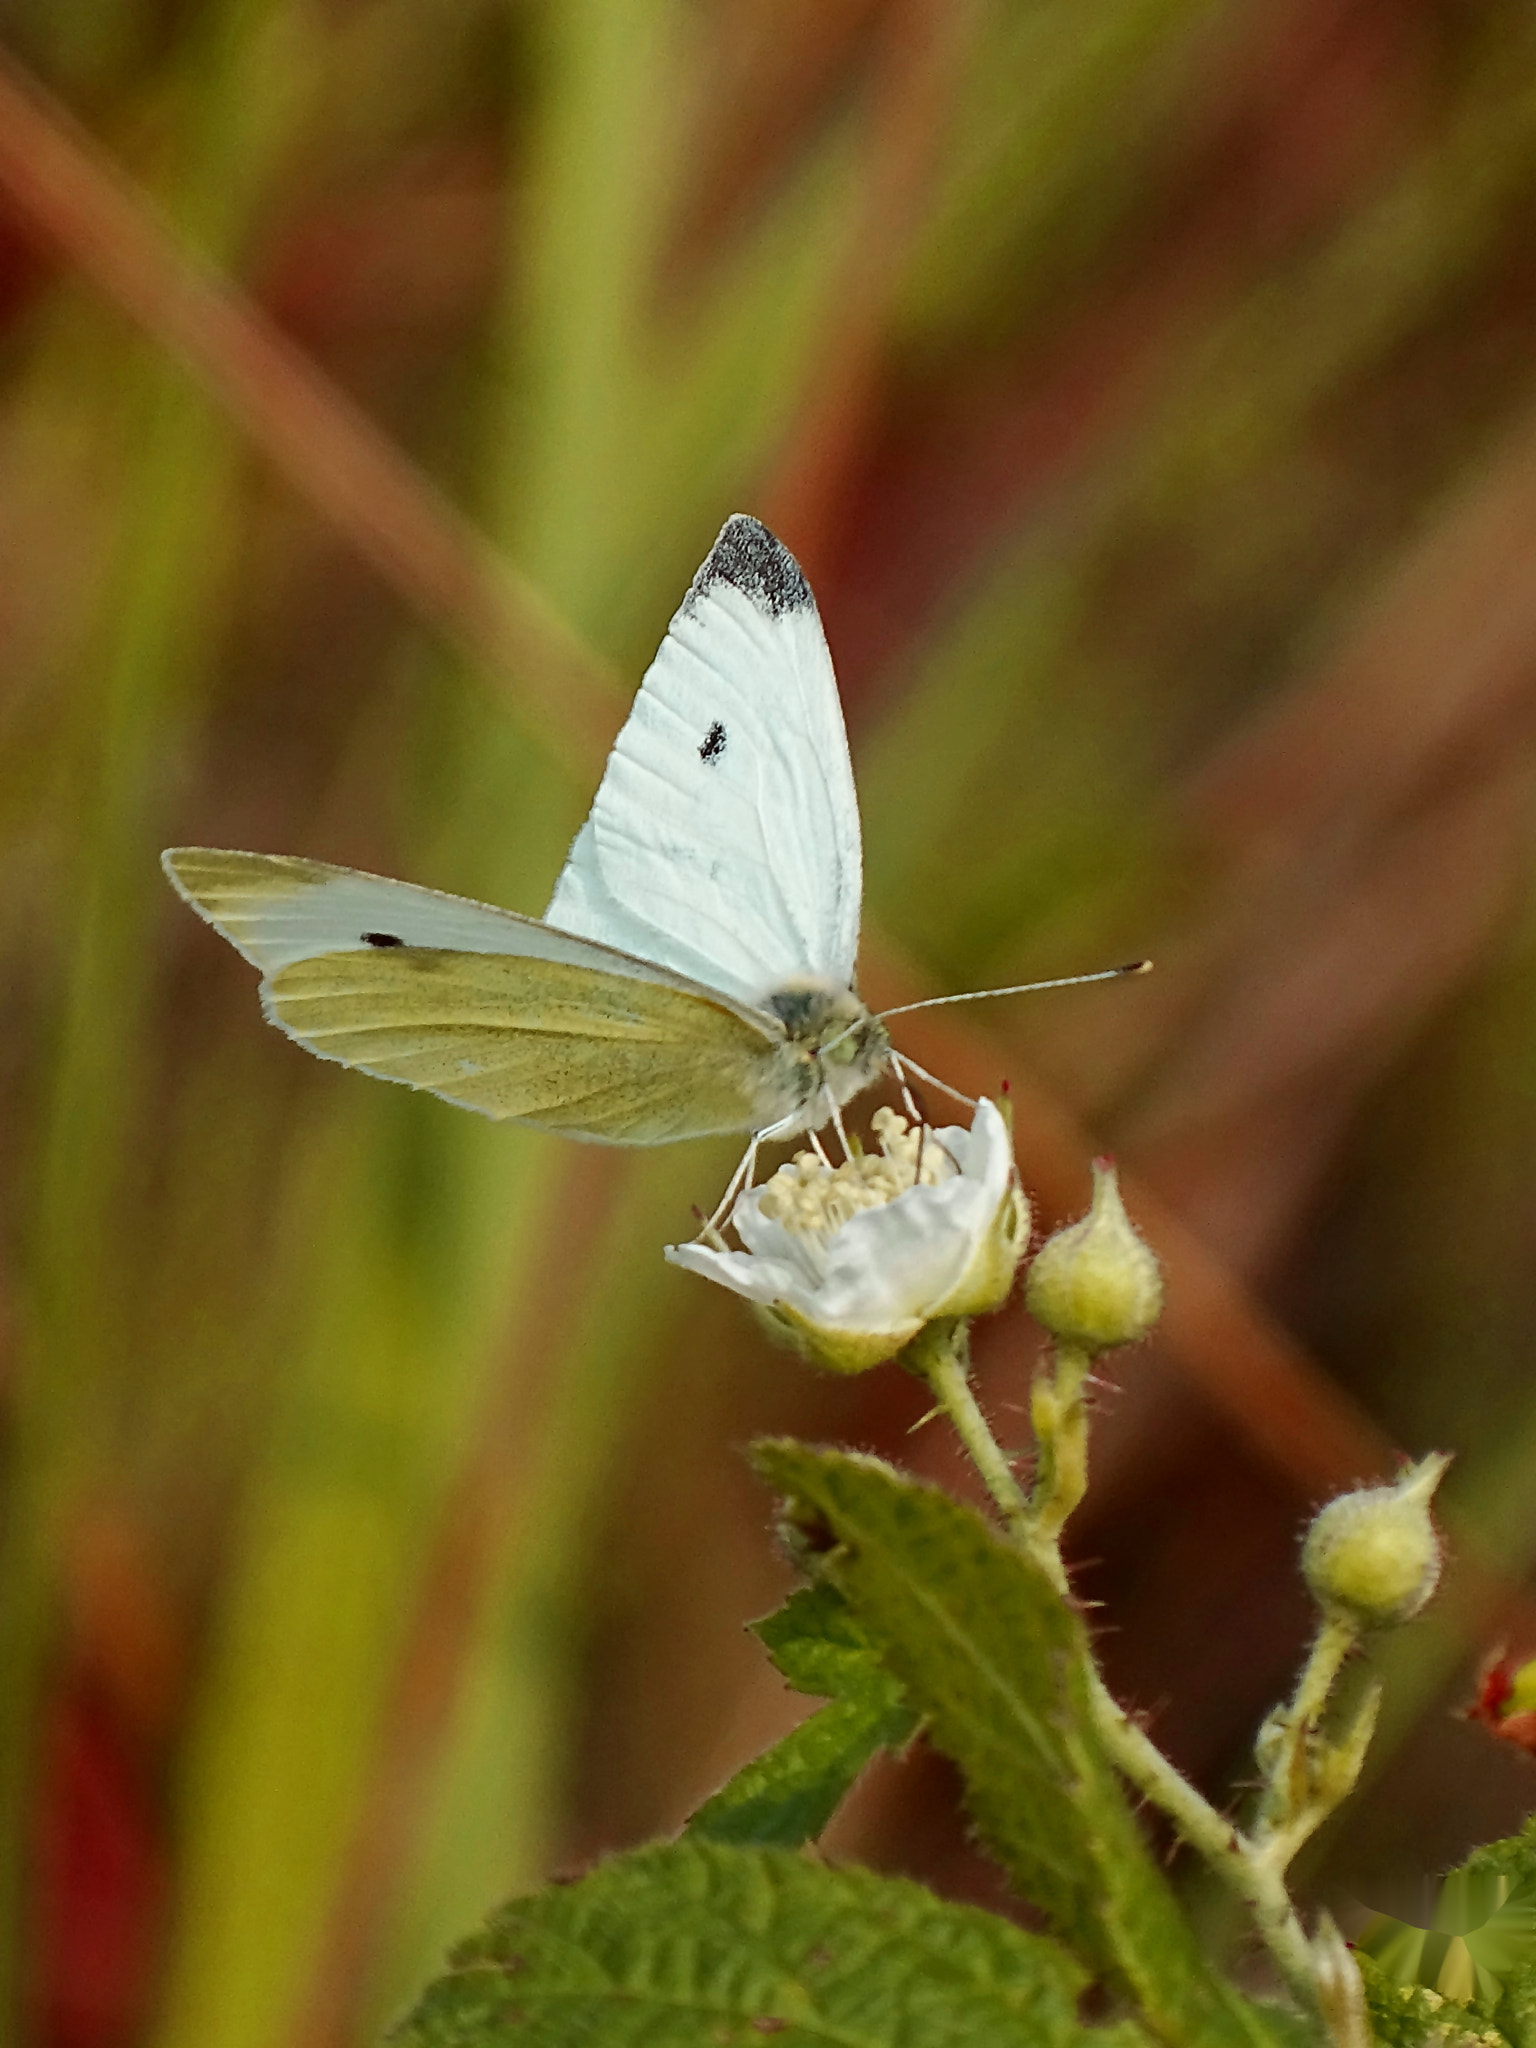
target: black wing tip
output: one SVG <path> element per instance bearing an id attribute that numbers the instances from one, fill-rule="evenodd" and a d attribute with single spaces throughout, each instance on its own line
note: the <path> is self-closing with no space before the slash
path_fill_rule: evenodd
<path id="1" fill-rule="evenodd" d="M 770 616 L 775 618 L 803 610 L 815 611 L 815 601 L 808 582 L 793 555 L 762 523 L 749 515 L 737 513 L 726 521 L 711 551 L 695 577 L 684 605 L 688 610 L 720 583 L 729 584 Z"/>

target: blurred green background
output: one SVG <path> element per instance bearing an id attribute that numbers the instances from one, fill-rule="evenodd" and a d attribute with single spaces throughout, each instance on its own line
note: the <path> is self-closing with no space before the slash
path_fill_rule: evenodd
<path id="1" fill-rule="evenodd" d="M 497 1896 L 664 1829 L 800 1711 L 740 1630 L 786 1583 L 738 1445 L 764 1429 L 850 1439 L 966 1483 L 899 1372 L 833 1385 L 762 1345 L 738 1307 L 659 1259 L 721 1188 L 732 1147 L 625 1156 L 503 1127 L 311 1061 L 260 1024 L 250 971 L 171 898 L 155 856 L 180 842 L 302 852 L 541 910 L 632 687 L 724 515 L 752 509 L 802 555 L 839 661 L 868 838 L 868 992 L 888 1000 L 1157 956 L 1151 980 L 921 1019 L 901 1042 L 967 1088 L 1014 1084 L 1022 1168 L 1044 1224 L 1082 1203 L 1090 1151 L 1112 1145 L 1171 1276 L 1167 1323 L 1102 1397 L 1094 1490 L 1075 1540 L 1111 1679 L 1210 1790 L 1230 1791 L 1309 1625 L 1293 1550 L 1307 1508 L 1406 1449 L 1453 1448 L 1454 1577 L 1435 1615 L 1396 1643 L 1377 1775 L 1308 1867 L 1315 1896 L 1410 1911 L 1419 1881 L 1536 1804 L 1531 1767 L 1452 1715 L 1493 1642 L 1536 1653 L 1522 1582 L 1536 1557 L 1536 17 L 1525 0 L 543 0 L 3 0 L 0 115 L 0 2038 L 24 2048 L 362 2048 Z M 835 1850 L 996 1904 L 939 1765 L 921 1752 L 873 1772 L 834 1828 Z M 1033 1338 L 1009 1311 L 980 1340 L 983 1393 L 1018 1441 Z"/>

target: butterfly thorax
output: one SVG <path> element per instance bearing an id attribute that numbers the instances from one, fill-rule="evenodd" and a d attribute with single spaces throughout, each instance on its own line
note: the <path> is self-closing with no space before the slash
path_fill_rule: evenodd
<path id="1" fill-rule="evenodd" d="M 886 1065 L 890 1050 L 889 1034 L 855 991 L 843 986 L 809 979 L 785 984 L 763 999 L 762 1008 L 778 1019 L 786 1035 L 773 1069 L 774 1122 L 793 1116 L 804 1117 L 798 1128 L 814 1128 L 827 1119 L 830 1104 L 840 1107 L 872 1082 Z"/>

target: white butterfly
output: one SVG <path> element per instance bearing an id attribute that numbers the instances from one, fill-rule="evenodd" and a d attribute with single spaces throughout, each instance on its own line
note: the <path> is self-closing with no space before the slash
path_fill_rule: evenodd
<path id="1" fill-rule="evenodd" d="M 362 872 L 294 857 L 192 848 L 167 850 L 162 863 L 179 894 L 260 970 L 266 1017 L 314 1053 L 482 1112 L 593 1140 L 639 1145 L 736 1130 L 759 1136 L 785 1137 L 823 1125 L 888 1066 L 934 1078 L 893 1052 L 882 1017 L 871 1014 L 854 986 L 861 894 L 861 843 L 856 798 L 834 675 L 813 595 L 793 556 L 755 518 L 732 516 L 693 581 L 646 675 L 542 920 Z M 1068 980 L 1107 980 L 1137 966 Z"/>
<path id="2" fill-rule="evenodd" d="M 179 893 L 261 971 L 266 1017 L 313 1052 L 484 1112 L 599 1141 L 650 1143 L 731 1130 L 787 1136 L 822 1124 L 891 1061 L 888 1033 L 854 989 L 861 895 L 861 843 L 855 791 L 832 666 L 812 592 L 792 555 L 754 518 L 729 518 L 676 613 L 612 751 L 589 817 L 576 838 L 543 920 L 304 858 L 173 848 L 162 861 Z"/>

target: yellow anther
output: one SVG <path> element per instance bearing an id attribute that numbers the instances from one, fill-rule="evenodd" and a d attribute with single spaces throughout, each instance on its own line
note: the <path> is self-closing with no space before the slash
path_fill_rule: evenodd
<path id="1" fill-rule="evenodd" d="M 917 1184 L 936 1185 L 952 1177 L 959 1169 L 931 1130 L 912 1126 L 895 1110 L 882 1106 L 871 1120 L 881 1151 L 851 1158 L 831 1168 L 814 1151 L 802 1151 L 775 1172 L 763 1187 L 759 1213 L 799 1235 L 830 1234 L 860 1211 L 882 1207 Z"/>

